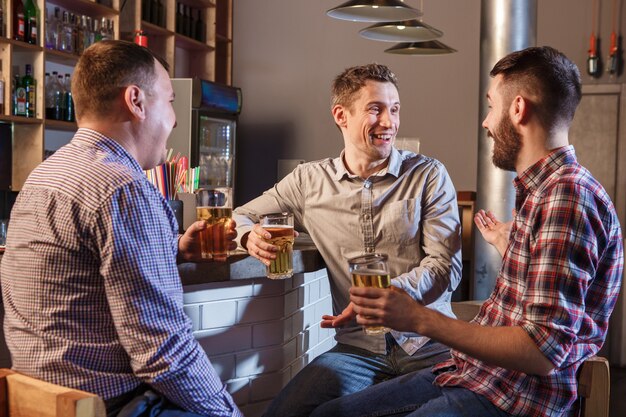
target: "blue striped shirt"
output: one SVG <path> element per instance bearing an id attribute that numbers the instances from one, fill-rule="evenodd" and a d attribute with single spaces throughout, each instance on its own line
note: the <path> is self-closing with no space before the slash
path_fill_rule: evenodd
<path id="1" fill-rule="evenodd" d="M 15 370 L 51 382 L 92 392 L 106 399 L 118 396 L 146 383 L 183 409 L 212 416 L 241 416 L 240 412 L 217 375 L 205 353 L 193 337 L 190 319 L 183 312 L 182 288 L 176 264 L 177 248 L 177 226 L 167 202 L 147 180 L 136 160 L 118 143 L 92 130 L 80 129 L 71 141 L 33 171 L 19 195 L 12 211 L 5 255 L 2 262 L 2 293 L 5 310 L 5 334 Z"/>

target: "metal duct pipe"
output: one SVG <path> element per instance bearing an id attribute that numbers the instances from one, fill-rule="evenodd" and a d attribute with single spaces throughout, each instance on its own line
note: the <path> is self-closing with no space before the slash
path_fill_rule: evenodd
<path id="1" fill-rule="evenodd" d="M 491 78 L 489 72 L 498 60 L 511 52 L 536 45 L 537 0 L 481 0 L 481 11 L 480 84 L 478 151 L 477 208 L 489 209 L 501 220 L 510 220 L 515 201 L 515 195 L 512 183 L 515 173 L 504 171 L 493 166 L 491 160 L 492 156 L 493 142 L 481 124 L 488 112 L 488 105 L 486 97 Z M 472 299 L 486 299 L 493 290 L 496 277 L 501 265 L 501 258 L 496 249 L 484 241 L 480 233 L 474 233 L 474 281 L 469 293 Z"/>

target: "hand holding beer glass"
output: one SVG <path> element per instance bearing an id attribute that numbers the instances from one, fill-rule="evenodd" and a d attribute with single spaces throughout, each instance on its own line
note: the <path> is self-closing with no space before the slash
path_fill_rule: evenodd
<path id="1" fill-rule="evenodd" d="M 266 270 L 266 276 L 271 279 L 284 279 L 293 276 L 293 254 L 294 232 L 294 222 L 292 213 L 282 212 L 284 213 L 273 213 L 260 216 L 260 224 L 265 230 L 271 234 L 271 238 L 265 241 L 271 244 L 277 246 L 276 258 L 272 259 Z"/>
<path id="2" fill-rule="evenodd" d="M 391 284 L 391 280 L 387 262 L 388 257 L 384 254 L 368 254 L 348 259 L 349 267 L 354 287 L 366 287 L 389 288 Z M 364 326 L 363 329 L 367 335 L 376 335 L 385 333 L 390 330 L 383 326 Z"/>
<path id="3" fill-rule="evenodd" d="M 226 261 L 228 254 L 228 249 L 230 241 L 226 238 L 226 230 L 231 219 L 232 215 L 232 189 L 227 187 L 211 189 L 198 189 L 196 192 L 196 204 L 197 220 L 202 220 L 206 223 L 206 227 L 201 233 L 201 250 L 203 259 L 212 259 L 216 261 Z"/>

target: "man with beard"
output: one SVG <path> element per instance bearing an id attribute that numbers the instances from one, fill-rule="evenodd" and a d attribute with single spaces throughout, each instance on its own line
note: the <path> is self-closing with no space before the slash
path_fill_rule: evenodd
<path id="1" fill-rule="evenodd" d="M 450 304 L 451 295 L 461 279 L 460 232 L 456 194 L 446 170 L 440 162 L 422 155 L 396 149 L 393 145 L 399 125 L 400 101 L 395 75 L 384 65 L 371 64 L 346 69 L 333 83 L 331 114 L 343 136 L 345 148 L 339 157 L 299 165 L 293 172 L 261 196 L 234 211 L 242 246 L 253 256 L 267 264 L 274 258 L 277 247 L 266 242 L 271 235 L 257 224 L 260 214 L 287 211 L 294 213 L 295 229 L 310 234 L 327 266 L 335 316 L 322 316 L 322 327 L 336 327 L 337 346 L 318 357 L 295 376 L 270 406 L 265 415 L 273 417 L 309 415 L 319 404 L 362 389 L 381 381 L 432 365 L 449 357 L 447 347 L 416 334 L 395 333 L 367 336 L 355 321 L 348 293 L 351 281 L 346 259 L 375 252 L 388 254 L 392 284 L 406 291 L 410 297 L 445 316 L 453 317 Z"/>
<path id="2" fill-rule="evenodd" d="M 577 163 L 573 147 L 568 144 L 568 130 L 581 96 L 580 74 L 575 65 L 561 53 L 549 47 L 534 47 L 510 54 L 499 61 L 490 73 L 493 78 L 487 96 L 491 108 L 483 124 L 494 141 L 493 163 L 502 169 L 515 170 L 516 211 L 508 239 L 503 231 L 507 226 L 480 212 L 474 220 L 484 236 L 503 253 L 503 262 L 493 292 L 470 323 L 452 319 L 424 307 L 396 288 L 391 291 L 369 288 L 351 288 L 350 293 L 359 324 L 384 325 L 397 330 L 417 332 L 450 346 L 452 358 L 433 367 L 373 386 L 356 394 L 332 401 L 317 409 L 313 416 L 382 416 L 390 414 L 408 416 L 549 416 L 576 415 L 577 371 L 583 361 L 598 352 L 605 339 L 609 318 L 618 296 L 623 266 L 622 234 L 613 204 L 605 191 L 586 169 Z"/>

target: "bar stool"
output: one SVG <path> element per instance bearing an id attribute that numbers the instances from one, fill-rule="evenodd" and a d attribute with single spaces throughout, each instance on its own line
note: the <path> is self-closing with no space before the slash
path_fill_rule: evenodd
<path id="1" fill-rule="evenodd" d="M 602 357 L 594 356 L 584 361 L 579 370 L 578 381 L 578 401 L 580 405 L 580 417 L 609 417 L 610 381 L 610 367 L 607 359 Z M 452 309 L 459 320 L 469 321 L 473 319 L 478 313 L 483 301 L 465 301 L 461 302 L 452 302 Z"/>
<path id="2" fill-rule="evenodd" d="M 100 397 L 94 394 L 49 383 L 23 375 L 9 369 L 3 368 L 0 371 L 0 417 L 106 417 L 104 402 Z"/>

